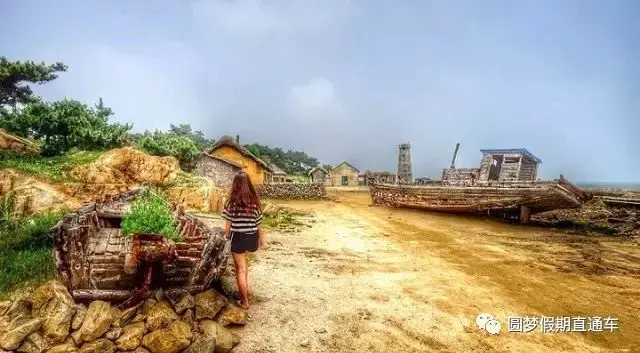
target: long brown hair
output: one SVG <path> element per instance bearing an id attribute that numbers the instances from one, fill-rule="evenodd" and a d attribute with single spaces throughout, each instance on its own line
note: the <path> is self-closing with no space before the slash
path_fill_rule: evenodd
<path id="1" fill-rule="evenodd" d="M 259 198 L 251 181 L 247 173 L 241 171 L 235 175 L 232 185 L 230 197 L 225 206 L 231 208 L 238 208 L 244 210 L 255 208 L 261 210 Z"/>

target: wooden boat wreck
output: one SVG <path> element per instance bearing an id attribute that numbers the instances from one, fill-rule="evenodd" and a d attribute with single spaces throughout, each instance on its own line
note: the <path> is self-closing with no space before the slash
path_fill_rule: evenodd
<path id="1" fill-rule="evenodd" d="M 60 280 L 65 283 L 75 300 L 93 300 L 124 301 L 136 296 L 140 287 L 151 273 L 138 270 L 126 271 L 125 260 L 134 248 L 132 238 L 121 235 L 120 223 L 123 215 L 129 208 L 132 201 L 149 190 L 145 188 L 139 188 L 110 198 L 104 202 L 86 204 L 75 212 L 64 216 L 51 230 L 54 240 L 54 253 L 55 263 Z M 176 287 L 185 288 L 191 292 L 199 292 L 209 287 L 213 280 L 219 277 L 225 270 L 229 252 L 224 250 L 227 242 L 224 238 L 223 229 L 218 227 L 210 228 L 196 218 L 184 212 L 182 206 L 174 206 L 181 241 L 171 244 L 171 254 L 166 254 L 162 280 L 167 287 Z"/>
<path id="2" fill-rule="evenodd" d="M 493 150 L 484 150 L 480 168 L 455 169 L 455 157 L 459 147 L 458 143 L 451 167 L 444 170 L 442 180 L 436 181 L 424 181 L 417 185 L 404 185 L 374 184 L 369 187 L 373 204 L 395 207 L 414 208 L 437 212 L 473 214 L 519 218 L 522 223 L 528 222 L 532 214 L 558 209 L 579 207 L 592 197 L 562 177 L 549 181 L 536 180 L 537 166 L 541 161 L 525 149 Z"/>

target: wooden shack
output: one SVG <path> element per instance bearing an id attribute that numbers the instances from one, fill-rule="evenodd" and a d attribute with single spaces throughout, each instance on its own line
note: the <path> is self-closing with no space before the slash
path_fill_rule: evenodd
<path id="1" fill-rule="evenodd" d="M 269 181 L 272 177 L 272 171 L 270 166 L 252 153 L 239 143 L 239 137 L 234 138 L 230 136 L 223 136 L 217 141 L 210 148 L 205 151 L 206 154 L 217 157 L 235 164 L 241 166 L 241 170 L 247 173 L 254 185 L 259 185 Z"/>
<path id="2" fill-rule="evenodd" d="M 124 213 L 129 209 L 133 200 L 147 192 L 147 188 L 139 188 L 112 197 L 101 203 L 88 203 L 73 213 L 65 215 L 51 230 L 54 241 L 54 258 L 59 278 L 68 288 L 73 297 L 78 300 L 97 300 L 119 301 L 131 298 L 142 283 L 140 271 L 132 273 L 125 272 L 125 257 L 131 252 L 131 238 L 122 235 L 120 225 Z M 162 277 L 167 286 L 185 288 L 192 292 L 202 291 L 209 287 L 214 279 L 218 278 L 224 271 L 228 258 L 228 252 L 224 251 L 226 243 L 222 227 L 210 228 L 196 218 L 184 212 L 181 206 L 175 206 L 175 213 L 181 240 L 175 243 L 175 260 L 167 265 Z"/>
<path id="3" fill-rule="evenodd" d="M 271 164 L 270 166 L 272 171 L 271 179 L 270 181 L 274 183 L 280 183 L 287 182 L 288 177 L 286 173 L 276 165 L 275 164 Z"/>
<path id="4" fill-rule="evenodd" d="M 213 180 L 216 186 L 225 187 L 230 187 L 237 172 L 243 169 L 243 166 L 235 162 L 218 157 L 205 152 L 204 152 L 196 159 L 194 173 Z"/>
<path id="5" fill-rule="evenodd" d="M 313 183 L 321 183 L 325 184 L 329 182 L 329 172 L 320 166 L 317 166 L 313 168 L 308 172 L 310 182 Z"/>

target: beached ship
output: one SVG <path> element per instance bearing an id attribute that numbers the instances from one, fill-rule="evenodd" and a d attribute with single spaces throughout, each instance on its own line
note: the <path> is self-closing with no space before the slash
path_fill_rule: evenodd
<path id="1" fill-rule="evenodd" d="M 483 154 L 480 168 L 455 169 L 455 159 L 459 145 L 455 150 L 451 168 L 444 169 L 442 179 L 438 181 L 423 181 L 418 185 L 402 185 L 376 184 L 369 186 L 373 204 L 395 207 L 414 208 L 438 212 L 489 215 L 511 217 L 518 217 L 522 223 L 528 222 L 531 214 L 558 209 L 579 207 L 592 197 L 562 177 L 555 180 L 546 181 L 536 180 L 538 164 L 542 161 L 525 149 L 481 150 Z"/>
<path id="2" fill-rule="evenodd" d="M 138 256 L 151 246 L 160 245 L 152 235 L 142 235 L 139 239 L 135 237 L 126 237 L 122 235 L 120 225 L 124 213 L 130 208 L 131 202 L 149 190 L 145 188 L 140 188 L 114 196 L 103 202 L 86 204 L 75 212 L 64 216 L 51 230 L 54 240 L 54 251 L 55 263 L 60 280 L 65 283 L 73 297 L 78 300 L 98 300 L 121 301 L 128 300 L 140 294 L 141 287 L 149 285 L 151 271 L 135 267 L 127 269 L 131 255 Z M 174 209 L 181 240 L 159 248 L 153 255 L 162 257 L 162 284 L 171 287 L 185 288 L 191 292 L 198 292 L 210 287 L 211 282 L 224 272 L 229 252 L 225 250 L 226 241 L 223 235 L 223 229 L 218 227 L 210 228 L 195 217 L 184 212 L 182 206 L 174 206 Z"/>

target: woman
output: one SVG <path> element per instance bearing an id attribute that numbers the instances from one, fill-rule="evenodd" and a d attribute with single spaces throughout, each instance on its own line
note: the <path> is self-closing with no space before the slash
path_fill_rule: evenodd
<path id="1" fill-rule="evenodd" d="M 237 304 L 247 310 L 249 306 L 248 291 L 248 279 L 246 257 L 246 252 L 255 252 L 259 248 L 263 248 L 265 243 L 263 234 L 259 226 L 263 217 L 258 196 L 248 176 L 245 172 L 239 172 L 234 178 L 229 199 L 226 203 L 221 216 L 226 219 L 225 232 L 225 236 L 228 240 L 231 236 L 231 250 L 235 266 L 235 271 L 238 290 L 242 300 Z"/>

